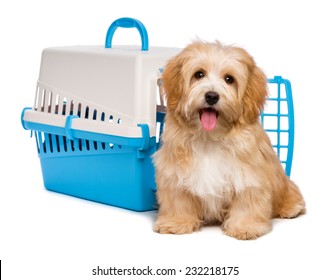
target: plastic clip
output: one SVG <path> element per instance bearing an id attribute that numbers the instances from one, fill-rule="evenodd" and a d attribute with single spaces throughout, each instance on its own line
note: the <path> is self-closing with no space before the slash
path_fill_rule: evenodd
<path id="1" fill-rule="evenodd" d="M 142 144 L 140 148 L 139 148 L 137 152 L 138 152 L 137 157 L 140 158 L 145 158 L 145 150 L 146 152 L 149 148 L 150 142 L 150 135 L 149 126 L 146 124 L 138 124 L 139 128 L 140 126 L 142 130 Z"/>
<path id="2" fill-rule="evenodd" d="M 26 107 L 22 110 L 21 117 L 21 121 L 22 127 L 26 130 L 28 130 L 28 128 L 26 128 L 24 119 L 25 111 L 28 110 L 32 110 L 32 108 L 30 107 Z"/>
<path id="3" fill-rule="evenodd" d="M 67 116 L 65 124 L 65 129 L 64 127 L 65 132 L 65 136 L 68 138 L 66 139 L 73 140 L 74 138 L 72 134 L 72 128 L 71 130 L 72 124 L 72 120 L 76 118 L 80 118 L 78 116 L 74 115 L 70 115 L 68 116 Z"/>

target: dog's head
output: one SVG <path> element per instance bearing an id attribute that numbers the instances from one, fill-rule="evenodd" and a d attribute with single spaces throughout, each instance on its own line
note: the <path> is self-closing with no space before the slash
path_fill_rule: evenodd
<path id="1" fill-rule="evenodd" d="M 163 77 L 163 83 L 167 101 L 167 107 L 168 113 L 175 117 L 180 123 L 184 123 L 189 127 L 196 129 L 202 128 L 206 131 L 211 131 L 219 129 L 229 129 L 234 125 L 239 123 L 244 124 L 256 122 L 263 108 L 267 94 L 266 78 L 264 74 L 256 65 L 253 59 L 244 49 L 231 46 L 223 46 L 219 42 L 211 43 L 206 43 L 199 41 L 189 45 L 180 53 L 169 61 L 164 70 Z"/>

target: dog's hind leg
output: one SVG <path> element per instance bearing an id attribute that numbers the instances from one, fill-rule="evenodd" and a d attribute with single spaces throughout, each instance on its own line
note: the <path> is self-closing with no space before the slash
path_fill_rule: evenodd
<path id="1" fill-rule="evenodd" d="M 289 179 L 285 181 L 286 185 L 279 199 L 276 212 L 274 213 L 274 217 L 285 218 L 292 218 L 296 217 L 301 214 L 304 214 L 306 211 L 305 206 L 305 202 L 301 193 L 300 192 L 299 188 Z"/>

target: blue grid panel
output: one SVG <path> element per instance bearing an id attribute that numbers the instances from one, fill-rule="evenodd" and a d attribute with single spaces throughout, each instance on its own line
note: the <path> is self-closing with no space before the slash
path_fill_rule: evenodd
<path id="1" fill-rule="evenodd" d="M 290 81 L 279 76 L 275 76 L 274 78 L 268 80 L 269 87 L 271 90 L 264 109 L 260 116 L 262 124 L 269 136 L 271 140 L 273 147 L 277 154 L 284 168 L 287 175 L 290 176 L 292 164 L 294 145 L 294 110 L 291 85 Z"/>

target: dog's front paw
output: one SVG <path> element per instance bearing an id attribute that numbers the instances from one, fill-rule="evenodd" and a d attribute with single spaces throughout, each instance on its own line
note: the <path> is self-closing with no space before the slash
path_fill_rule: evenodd
<path id="1" fill-rule="evenodd" d="M 154 225 L 154 231 L 163 234 L 180 234 L 191 233 L 196 230 L 200 228 L 201 224 L 200 225 L 200 221 L 190 220 L 179 219 L 169 218 L 161 217 L 163 218 L 158 218 Z"/>
<path id="2" fill-rule="evenodd" d="M 222 228 L 224 233 L 229 236 L 233 237 L 240 240 L 247 240 L 256 239 L 261 236 L 271 231 L 271 227 L 272 228 L 270 223 L 262 223 L 258 222 L 246 224 L 242 224 L 238 225 L 228 223 L 225 222 Z"/>

